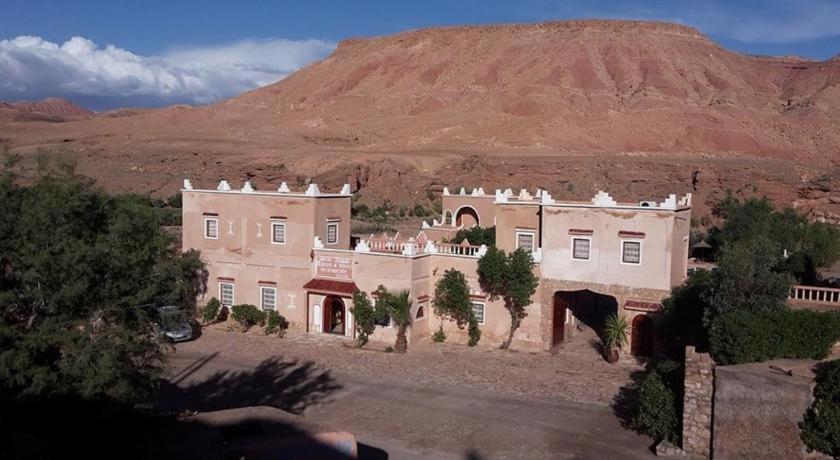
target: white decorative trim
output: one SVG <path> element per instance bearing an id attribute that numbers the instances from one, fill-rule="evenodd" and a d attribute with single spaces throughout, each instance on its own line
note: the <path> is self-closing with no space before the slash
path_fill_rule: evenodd
<path id="1" fill-rule="evenodd" d="M 360 239 L 355 248 L 355 252 L 370 252 L 370 248 L 366 241 L 367 240 Z"/>
<path id="2" fill-rule="evenodd" d="M 219 231 L 219 221 L 218 217 L 204 217 L 204 223 L 203 234 L 205 239 L 214 239 L 214 240 L 218 239 Z M 208 227 L 207 225 L 209 221 L 215 221 L 216 225 L 216 236 L 209 236 L 208 231 Z"/>
<path id="3" fill-rule="evenodd" d="M 271 244 L 280 245 L 285 245 L 287 240 L 287 229 L 286 225 L 285 220 L 275 220 L 270 223 L 271 231 Z M 275 226 L 283 226 L 283 241 L 276 241 L 275 238 L 276 234 L 275 230 Z"/>
<path id="4" fill-rule="evenodd" d="M 221 180 L 218 185 L 217 188 L 218 191 L 229 191 L 231 190 L 231 186 L 227 180 Z"/>
<path id="5" fill-rule="evenodd" d="M 549 205 L 551 204 L 555 204 L 555 200 L 552 198 L 551 194 L 546 191 L 540 191 L 542 192 L 540 196 L 541 200 L 541 204 Z"/>
<path id="6" fill-rule="evenodd" d="M 340 192 L 341 195 L 351 195 L 351 191 L 350 184 L 344 184 Z"/>
<path id="7" fill-rule="evenodd" d="M 280 193 L 289 193 L 290 191 L 290 189 L 287 183 L 288 182 L 283 181 L 280 185 L 277 190 Z"/>
<path id="8" fill-rule="evenodd" d="M 190 179 L 184 179 L 183 182 L 183 190 L 193 190 L 193 187 L 191 183 Z"/>
<path id="9" fill-rule="evenodd" d="M 519 235 L 528 235 L 532 236 L 532 247 L 530 248 L 532 252 L 536 251 L 536 247 L 537 243 L 536 238 L 536 231 L 527 230 L 515 230 L 515 249 L 520 249 L 519 242 Z"/>
<path id="10" fill-rule="evenodd" d="M 636 266 L 641 266 L 643 259 L 643 240 L 639 239 L 620 239 L 619 261 L 621 265 Z M 629 242 L 638 243 L 639 245 L 639 263 L 625 262 L 624 259 L 624 245 Z"/>
<path id="11" fill-rule="evenodd" d="M 244 193 L 253 193 L 255 190 L 252 185 L 250 181 L 246 181 L 243 185 L 242 189 L 240 190 Z"/>
<path id="12" fill-rule="evenodd" d="M 423 220 L 421 224 L 421 228 L 423 229 L 427 229 L 431 228 L 427 221 Z"/>
<path id="13" fill-rule="evenodd" d="M 616 201 L 606 192 L 599 190 L 597 194 L 592 198 L 592 202 L 594 206 L 609 207 L 616 206 Z"/>
<path id="14" fill-rule="evenodd" d="M 306 191 L 305 190 L 305 195 L 312 196 L 316 196 L 320 194 L 320 190 L 317 184 L 313 183 L 310 183 Z"/>
<path id="15" fill-rule="evenodd" d="M 498 202 L 507 202 L 507 195 L 500 190 L 501 189 L 496 189 L 495 194 L 495 201 Z"/>
<path id="16" fill-rule="evenodd" d="M 483 244 L 479 246 L 479 248 L 476 253 L 477 256 L 480 257 L 484 256 L 487 252 L 488 251 L 488 247 L 484 244 Z"/>
<path id="17" fill-rule="evenodd" d="M 659 203 L 659 207 L 664 209 L 668 209 L 675 210 L 677 207 L 677 202 L 676 195 L 674 194 L 670 194 L 664 201 Z"/>
<path id="18" fill-rule="evenodd" d="M 461 187 L 459 193 L 459 195 L 466 195 L 466 192 L 464 187 Z"/>
<path id="19" fill-rule="evenodd" d="M 443 190 L 442 194 L 445 196 L 446 196 L 450 195 L 450 191 L 449 191 L 448 187 L 444 187 Z"/>
<path id="20" fill-rule="evenodd" d="M 260 286 L 260 309 L 265 311 L 266 310 L 270 310 L 277 311 L 278 307 L 277 300 L 277 288 L 274 286 Z M 273 289 L 274 293 L 274 309 L 266 309 L 264 303 L 264 291 Z"/>
<path id="21" fill-rule="evenodd" d="M 313 247 L 317 249 L 323 249 L 324 247 L 324 245 L 320 238 L 321 237 L 315 236 L 313 240 Z"/>
<path id="22" fill-rule="evenodd" d="M 227 285 L 231 286 L 231 296 L 232 300 L 230 306 L 236 305 L 235 296 L 235 283 L 227 281 L 219 281 L 218 284 L 219 301 L 222 306 L 229 306 L 223 302 L 222 285 Z"/>

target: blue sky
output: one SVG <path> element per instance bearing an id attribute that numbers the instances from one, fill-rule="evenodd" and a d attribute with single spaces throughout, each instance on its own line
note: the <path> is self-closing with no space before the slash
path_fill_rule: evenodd
<path id="1" fill-rule="evenodd" d="M 579 18 L 619 18 L 672 21 L 696 27 L 727 48 L 746 53 L 778 55 L 797 55 L 824 60 L 840 53 L 840 0 L 799 0 L 685 1 L 681 0 L 569 1 L 430 0 L 418 1 L 264 1 L 216 2 L 204 0 L 138 1 L 78 1 L 0 0 L 0 100 L 34 99 L 52 95 L 68 97 L 99 110 L 123 106 L 156 106 L 174 103 L 207 103 L 277 80 L 312 61 L 325 57 L 337 42 L 348 37 L 382 35 L 426 26 L 470 24 L 534 22 Z"/>

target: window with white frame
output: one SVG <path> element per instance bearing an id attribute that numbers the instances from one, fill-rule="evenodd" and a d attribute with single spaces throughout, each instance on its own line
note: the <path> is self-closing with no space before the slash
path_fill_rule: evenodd
<path id="1" fill-rule="evenodd" d="M 516 249 L 523 249 L 529 252 L 534 252 L 534 246 L 535 232 L 516 232 Z"/>
<path id="2" fill-rule="evenodd" d="M 286 240 L 286 226 L 285 222 L 271 222 L 272 238 L 272 244 L 285 244 Z"/>
<path id="3" fill-rule="evenodd" d="M 327 222 L 326 235 L 327 244 L 335 244 L 338 242 L 338 238 L 339 222 Z"/>
<path id="4" fill-rule="evenodd" d="M 277 292 L 276 288 L 272 287 L 260 286 L 261 296 L 261 308 L 264 310 L 276 310 L 276 302 Z"/>
<path id="5" fill-rule="evenodd" d="M 572 238 L 572 258 L 576 260 L 590 260 L 591 239 L 587 238 Z"/>
<path id="6" fill-rule="evenodd" d="M 229 307 L 234 305 L 234 283 L 229 283 L 224 282 L 219 284 L 219 296 L 220 302 L 223 306 L 227 306 Z"/>
<path id="7" fill-rule="evenodd" d="M 484 324 L 485 320 L 485 303 L 473 302 L 472 305 L 472 309 L 478 324 Z"/>
<path id="8" fill-rule="evenodd" d="M 212 217 L 214 218 L 204 218 L 204 237 L 207 239 L 218 239 L 218 218 Z"/>
<path id="9" fill-rule="evenodd" d="M 622 263 L 629 264 L 633 264 L 638 265 L 641 261 L 641 241 L 622 241 Z"/>

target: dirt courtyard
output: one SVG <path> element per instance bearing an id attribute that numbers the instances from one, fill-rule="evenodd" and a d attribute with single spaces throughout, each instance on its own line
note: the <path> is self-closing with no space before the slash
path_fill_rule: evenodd
<path id="1" fill-rule="evenodd" d="M 245 334 L 221 324 L 206 328 L 197 340 L 176 345 L 170 357 L 169 378 L 160 407 L 182 415 L 184 421 L 217 427 L 216 445 L 226 446 L 228 456 L 235 446 L 260 444 L 275 441 L 290 433 L 311 434 L 328 431 L 348 431 L 358 439 L 361 459 L 471 459 L 652 458 L 649 439 L 623 428 L 609 403 L 643 366 L 630 358 L 610 366 L 594 351 L 585 332 L 557 353 L 530 353 L 420 341 L 410 345 L 408 354 L 384 353 L 384 344 L 370 344 L 361 351 L 344 338 L 290 332 L 285 338 L 267 337 L 257 329 Z"/>

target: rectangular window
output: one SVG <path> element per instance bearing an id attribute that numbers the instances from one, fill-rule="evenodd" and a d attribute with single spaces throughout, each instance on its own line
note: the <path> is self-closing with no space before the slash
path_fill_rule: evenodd
<path id="1" fill-rule="evenodd" d="M 485 304 L 481 303 L 472 303 L 472 309 L 478 323 L 483 325 L 485 321 Z"/>
<path id="2" fill-rule="evenodd" d="M 587 238 L 573 238 L 572 258 L 576 260 L 590 260 L 590 252 L 591 240 Z"/>
<path id="3" fill-rule="evenodd" d="M 638 265 L 641 261 L 641 241 L 622 241 L 622 262 L 626 264 L 634 264 Z"/>
<path id="4" fill-rule="evenodd" d="M 261 306 L 263 310 L 276 310 L 276 288 L 272 287 L 260 287 L 261 293 Z"/>
<path id="5" fill-rule="evenodd" d="M 338 241 L 338 228 L 339 224 L 337 222 L 327 223 L 327 244 L 336 244 Z"/>
<path id="6" fill-rule="evenodd" d="M 517 232 L 517 240 L 516 249 L 523 249 L 529 252 L 534 252 L 534 242 L 535 234 L 532 232 Z"/>
<path id="7" fill-rule="evenodd" d="M 218 239 L 218 218 L 204 218 L 204 235 L 206 239 Z"/>
<path id="8" fill-rule="evenodd" d="M 272 228 L 272 243 L 277 244 L 285 244 L 286 231 L 286 227 L 285 223 L 279 222 L 274 222 L 271 224 Z"/>
<path id="9" fill-rule="evenodd" d="M 234 285 L 231 283 L 219 283 L 219 293 L 220 303 L 224 306 L 230 307 L 234 305 Z"/>

